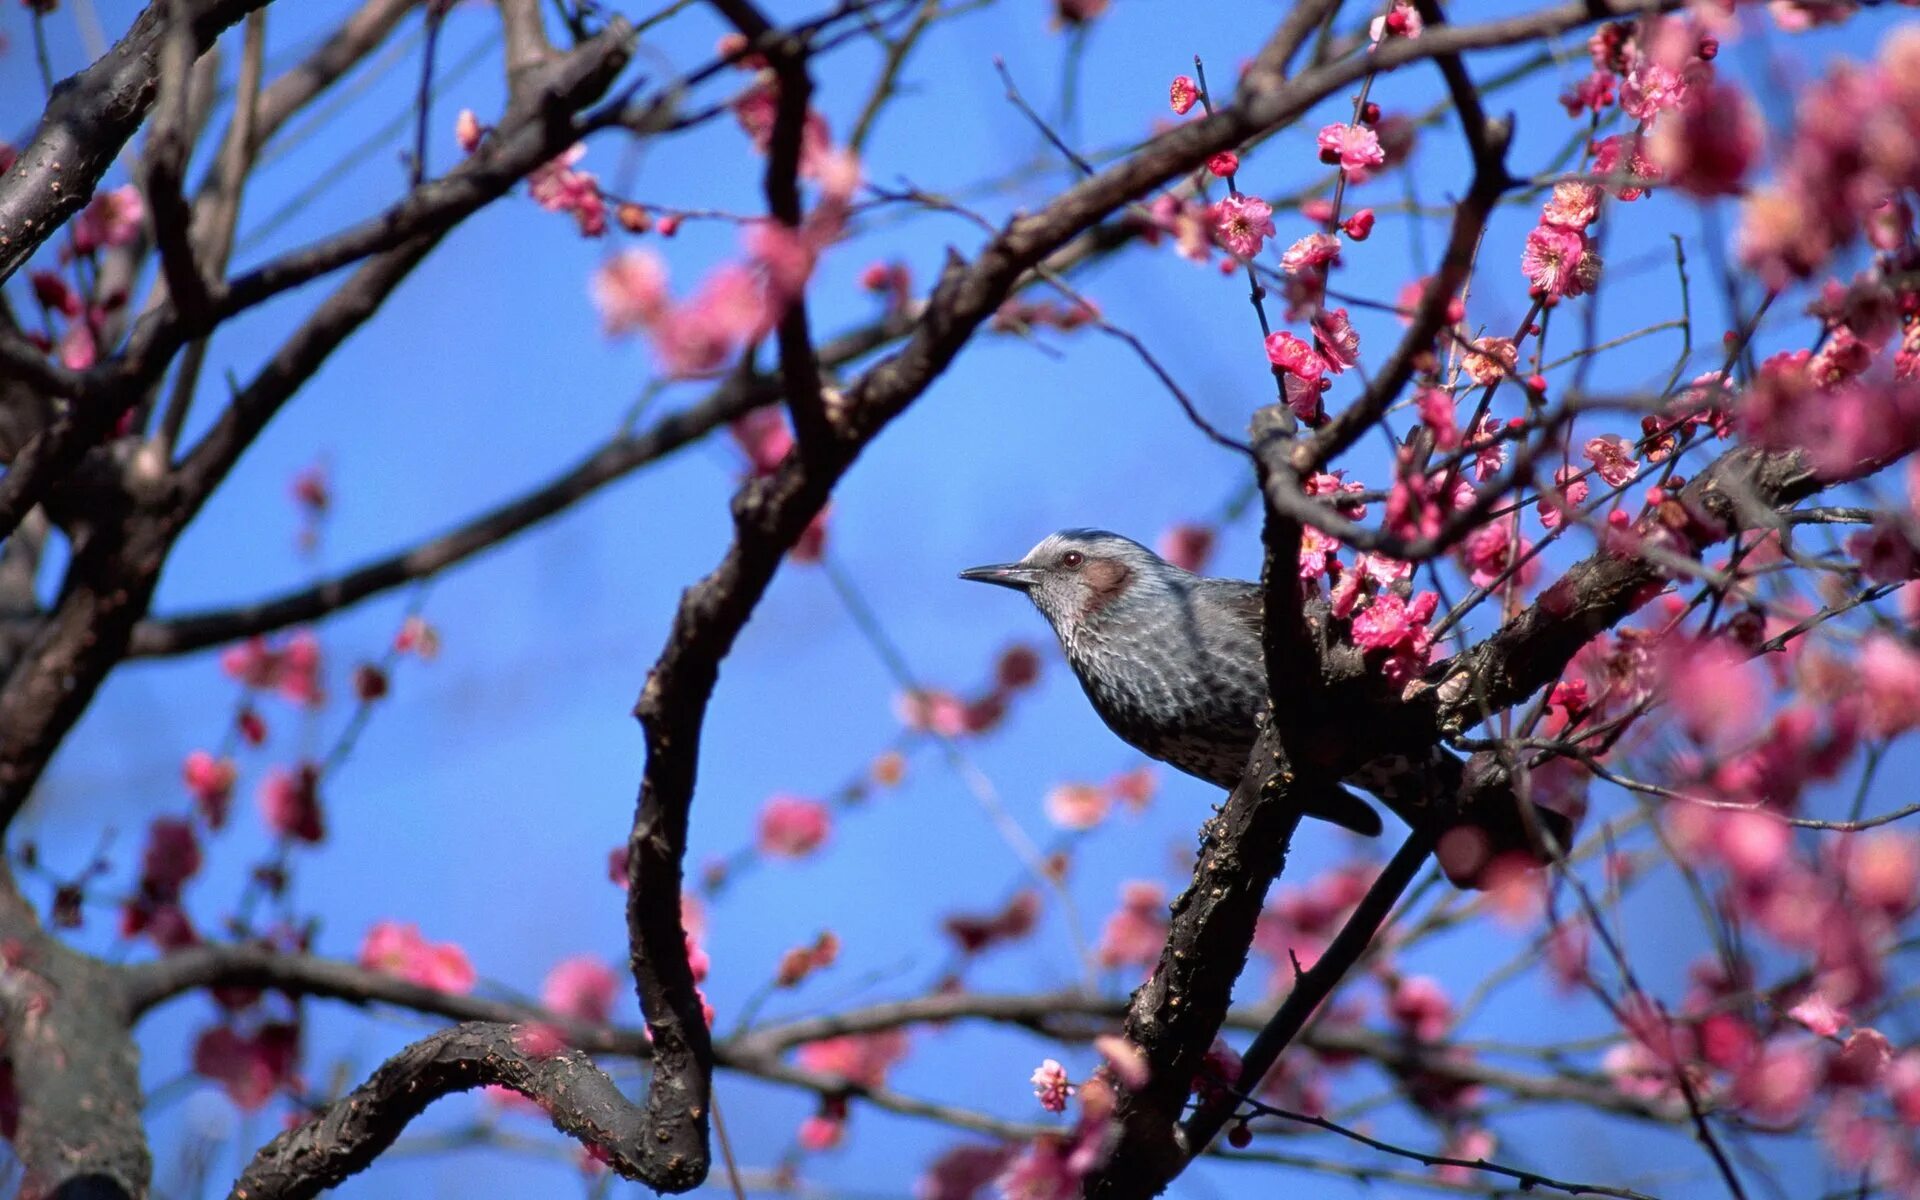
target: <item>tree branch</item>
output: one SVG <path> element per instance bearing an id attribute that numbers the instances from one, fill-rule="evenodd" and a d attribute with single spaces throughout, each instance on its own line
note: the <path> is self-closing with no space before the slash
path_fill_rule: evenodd
<path id="1" fill-rule="evenodd" d="M 434 1034 L 394 1054 L 364 1083 L 309 1122 L 280 1134 L 254 1157 L 232 1189 L 229 1200 L 309 1200 L 369 1166 L 432 1101 L 449 1094 L 491 1084 L 507 1087 L 541 1104 L 558 1130 L 604 1153 L 610 1166 L 622 1175 L 660 1188 L 659 1158 L 645 1118 L 608 1077 L 581 1052 L 567 1049 L 547 1057 L 522 1050 L 529 1031 L 525 1027 L 472 1021 Z"/>
<path id="2" fill-rule="evenodd" d="M 31 141 L 22 149 L 15 167 L 0 178 L 0 283 L 4 283 L 60 225 L 86 205 L 99 181 L 153 104 L 159 82 L 158 58 L 167 30 L 166 3 L 149 4 L 111 52 L 56 88 Z M 194 58 L 205 52 L 222 31 L 267 0 L 205 0 L 189 9 Z"/>

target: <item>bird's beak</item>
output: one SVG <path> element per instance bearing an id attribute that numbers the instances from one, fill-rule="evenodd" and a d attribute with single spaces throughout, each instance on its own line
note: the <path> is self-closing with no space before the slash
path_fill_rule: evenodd
<path id="1" fill-rule="evenodd" d="M 974 567 L 961 571 L 959 579 L 988 583 L 1023 591 L 1028 590 L 1038 579 L 1039 572 L 1036 568 L 1019 563 L 1012 563 Z"/>

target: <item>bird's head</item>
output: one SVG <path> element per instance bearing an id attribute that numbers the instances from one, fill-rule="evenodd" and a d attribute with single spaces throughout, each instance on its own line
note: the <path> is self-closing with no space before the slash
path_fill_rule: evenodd
<path id="1" fill-rule="evenodd" d="M 1131 539 L 1101 530 L 1069 529 L 1048 536 L 1018 562 L 977 567 L 960 572 L 961 579 L 996 584 L 1025 592 L 1066 641 L 1075 633 L 1126 612 L 1133 604 L 1179 589 L 1190 576 Z"/>

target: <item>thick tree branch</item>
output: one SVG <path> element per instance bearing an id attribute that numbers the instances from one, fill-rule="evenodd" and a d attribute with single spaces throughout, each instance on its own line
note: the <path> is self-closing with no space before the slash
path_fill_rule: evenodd
<path id="1" fill-rule="evenodd" d="M 150 1183 L 152 1163 L 142 1122 L 139 1062 L 122 991 L 114 969 L 47 936 L 10 877 L 0 870 L 0 941 L 5 947 L 4 963 L 0 963 L 0 1020 L 18 1103 L 18 1128 L 11 1145 L 26 1170 L 21 1195 L 116 1200 L 143 1200 Z"/>
<path id="2" fill-rule="evenodd" d="M 442 1096 L 490 1084 L 507 1087 L 539 1103 L 560 1131 L 604 1153 L 607 1163 L 622 1175 L 656 1186 L 656 1152 L 646 1119 L 610 1079 L 579 1051 L 565 1050 L 549 1056 L 525 1051 L 530 1032 L 523 1026 L 476 1022 L 459 1025 L 424 1038 L 391 1057 L 363 1084 L 310 1121 L 279 1135 L 256 1155 L 232 1189 L 229 1200 L 309 1200 L 369 1166 L 429 1104 Z"/>
<path id="3" fill-rule="evenodd" d="M 17 164 L 0 179 L 0 283 L 4 283 L 63 222 L 83 208 L 118 152 L 135 131 L 154 100 L 159 81 L 159 59 L 168 24 L 167 3 L 150 4 L 107 56 L 57 86 L 31 142 L 21 150 Z M 193 57 L 205 52 L 222 31 L 267 0 L 204 0 L 189 7 Z"/>
<path id="4" fill-rule="evenodd" d="M 1282 1054 L 1301 1034 L 1317 1010 L 1364 955 L 1393 908 L 1431 854 L 1435 840 L 1431 829 L 1415 829 L 1381 872 L 1327 948 L 1307 971 L 1296 975 L 1291 991 L 1243 1054 L 1241 1074 L 1233 1086 L 1241 1094 L 1255 1094 Z M 1183 1133 L 1189 1155 L 1203 1153 L 1238 1107 L 1233 1093 L 1225 1090 L 1215 1099 L 1206 1102 L 1187 1120 Z"/>

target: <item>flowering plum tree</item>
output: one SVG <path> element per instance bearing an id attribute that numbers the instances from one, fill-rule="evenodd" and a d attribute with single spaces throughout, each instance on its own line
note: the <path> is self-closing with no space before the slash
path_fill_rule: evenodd
<path id="1" fill-rule="evenodd" d="M 708 3 L 181 0 L 30 0 L 7 13 L 4 96 L 45 106 L 0 144 L 0 1116 L 10 1186 L 25 1197 L 377 1194 L 422 1150 L 452 1161 L 555 1158 L 597 1195 L 621 1177 L 663 1192 L 913 1189 L 928 1200 L 1144 1197 L 1210 1180 L 1400 1193 L 1920 1197 L 1920 1010 L 1912 965 L 1920 884 L 1912 734 L 1920 714 L 1920 26 L 1866 0 L 1298 0 L 1254 23 L 1244 5 L 1158 17 L 1088 0 L 842 0 L 810 13 Z M 1210 809 L 1163 798 L 1202 787 L 1120 751 L 1008 613 L 932 597 L 953 569 L 1094 516 L 1065 502 L 1136 514 L 1164 558 L 1196 572 L 1258 550 L 1270 708 L 1240 783 Z M 544 524 L 630 477 L 663 479 L 655 510 L 610 534 L 665 587 L 619 609 L 656 642 L 618 661 L 645 755 L 527 752 L 477 796 L 377 742 L 418 701 L 406 689 L 478 655 L 457 580 L 483 552 L 550 539 Z M 558 379 L 584 359 L 624 388 L 616 430 L 550 478 L 466 472 L 479 511 L 422 540 L 391 512 L 349 518 L 356 473 L 383 508 L 438 457 L 510 464 L 596 410 Z M 1436 766 L 1393 796 L 1386 846 L 1300 823 L 1318 796 L 1386 757 Z M 771 620 L 784 656 L 810 644 L 775 581 L 817 580 L 878 673 L 817 657 L 798 683 L 753 648 Z M 388 422 L 446 390 L 428 445 L 323 412 L 372 388 Z M 980 407 L 887 466 L 941 381 L 963 380 Z M 1047 100 L 1021 65 L 972 55 L 984 36 L 1025 42 L 1050 21 Z M 967 515 L 936 499 L 982 459 L 1025 474 Z M 616 825 L 555 763 L 571 755 L 624 771 Z M 256 569 L 290 475 L 295 584 Z M 723 458 L 726 498 L 688 482 L 676 452 L 701 443 Z M 461 746 L 528 738 L 534 692 L 490 682 L 521 714 Z M 543 843 L 566 808 L 598 830 L 589 853 Z M 105 771 L 119 738 L 154 746 L 164 766 Z M 481 378 L 531 360 L 533 404 Z M 549 629 L 575 620 L 558 590 L 536 602 Z M 729 696 L 790 689 L 748 721 Z M 818 869 L 779 900 L 758 883 Z M 444 864 L 463 898 L 424 882 Z"/>

